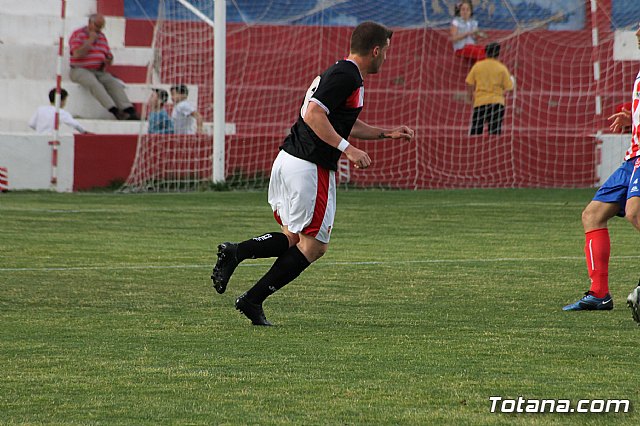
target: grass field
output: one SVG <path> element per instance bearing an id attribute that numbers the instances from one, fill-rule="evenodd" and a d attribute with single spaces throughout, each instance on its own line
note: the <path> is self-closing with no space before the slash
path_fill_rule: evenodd
<path id="1" fill-rule="evenodd" d="M 237 270 L 225 295 L 216 294 L 209 280 L 217 242 L 242 240 L 276 228 L 264 192 L 231 192 L 147 195 L 20 193 L 0 194 L 0 424 L 280 424 L 320 425 L 355 424 L 377 425 L 414 424 L 639 424 L 635 404 L 628 414 L 491 414 L 489 397 L 540 399 L 627 399 L 639 404 L 638 361 L 640 331 L 624 302 L 640 275 L 639 235 L 623 220 L 612 221 L 611 291 L 617 308 L 610 312 L 561 312 L 561 306 L 577 299 L 588 288 L 580 214 L 594 190 L 464 190 L 456 191 L 339 191 L 336 221 L 328 254 L 264 304 L 272 328 L 255 327 L 232 307 L 236 297 L 251 286 L 270 266 L 270 260 L 246 261 Z"/>

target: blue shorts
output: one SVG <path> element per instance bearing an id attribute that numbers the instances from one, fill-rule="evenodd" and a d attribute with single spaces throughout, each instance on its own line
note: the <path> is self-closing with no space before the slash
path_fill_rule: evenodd
<path id="1" fill-rule="evenodd" d="M 627 200 L 632 197 L 636 196 L 640 196 L 640 173 L 636 173 L 640 167 L 640 156 L 626 161 L 614 172 L 598 190 L 592 200 L 608 203 L 616 203 L 620 205 L 620 210 L 617 215 L 623 217 L 625 216 L 625 209 Z"/>

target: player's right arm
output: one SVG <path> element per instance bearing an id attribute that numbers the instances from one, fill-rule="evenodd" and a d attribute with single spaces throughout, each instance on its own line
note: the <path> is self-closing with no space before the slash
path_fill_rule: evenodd
<path id="1" fill-rule="evenodd" d="M 613 121 L 610 126 L 610 130 L 614 133 L 618 133 L 625 127 L 632 126 L 632 121 L 631 112 L 625 109 L 622 110 L 622 111 L 613 115 L 607 118 Z"/>
<path id="2" fill-rule="evenodd" d="M 337 133 L 329 121 L 325 110 L 315 102 L 311 101 L 304 107 L 304 113 L 303 120 L 321 140 L 337 149 L 342 141 L 342 137 Z M 344 153 L 350 161 L 354 164 L 356 168 L 366 168 L 371 164 L 371 160 L 368 154 L 352 145 L 349 145 L 344 151 Z"/>
<path id="3" fill-rule="evenodd" d="M 475 85 L 470 84 L 466 82 L 466 102 L 470 104 L 474 104 L 475 92 Z"/>

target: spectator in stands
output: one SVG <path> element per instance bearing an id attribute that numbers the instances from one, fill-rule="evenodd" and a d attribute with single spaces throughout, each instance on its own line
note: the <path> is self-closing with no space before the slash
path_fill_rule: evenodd
<path id="1" fill-rule="evenodd" d="M 152 93 L 149 101 L 150 111 L 148 119 L 148 134 L 170 134 L 174 133 L 174 126 L 172 121 L 164 107 L 167 101 L 169 96 L 167 91 L 163 89 L 152 89 Z"/>
<path id="2" fill-rule="evenodd" d="M 488 123 L 489 134 L 500 134 L 505 111 L 505 91 L 513 90 L 513 82 L 508 68 L 497 59 L 500 53 L 500 45 L 496 43 L 491 43 L 486 46 L 486 59 L 475 63 L 472 67 L 466 78 L 467 89 L 469 98 L 473 100 L 473 114 L 470 135 L 482 134 L 485 122 Z"/>
<path id="3" fill-rule="evenodd" d="M 476 37 L 487 38 L 486 34 L 478 29 L 478 22 L 473 18 L 473 7 L 470 0 L 465 0 L 456 5 L 454 15 L 450 28 L 450 40 L 452 41 L 455 55 L 476 60 L 484 59 L 485 55 L 485 50 L 483 46 L 476 44 Z"/>
<path id="4" fill-rule="evenodd" d="M 70 54 L 70 76 L 71 80 L 88 89 L 97 100 L 119 120 L 135 120 L 139 119 L 133 106 L 125 93 L 122 82 L 109 73 L 105 71 L 105 67 L 113 62 L 113 56 L 106 37 L 102 31 L 105 25 L 105 17 L 100 14 L 91 14 L 87 26 L 78 29 L 72 33 L 69 40 Z"/>
<path id="5" fill-rule="evenodd" d="M 172 117 L 174 125 L 174 130 L 176 134 L 191 134 L 202 133 L 203 122 L 202 117 L 197 111 L 195 107 L 187 100 L 188 94 L 188 90 L 187 86 L 183 84 L 173 86 L 170 90 L 174 105 L 172 113 Z"/>
<path id="6" fill-rule="evenodd" d="M 54 88 L 49 93 L 50 105 L 39 106 L 29 122 L 29 126 L 37 132 L 43 134 L 49 134 L 53 133 L 55 125 L 55 112 L 56 114 L 55 101 L 56 89 Z M 61 89 L 60 96 L 59 121 L 73 128 L 80 133 L 84 134 L 88 132 L 72 117 L 70 113 L 63 109 L 66 103 L 68 93 L 65 89 Z"/>

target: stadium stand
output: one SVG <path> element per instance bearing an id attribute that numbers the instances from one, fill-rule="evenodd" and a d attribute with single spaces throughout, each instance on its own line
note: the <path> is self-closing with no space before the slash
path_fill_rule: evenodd
<path id="1" fill-rule="evenodd" d="M 10 58 L 0 69 L 0 94 L 4 102 L 0 106 L 0 132 L 30 132 L 27 122 L 37 107 L 48 102 L 47 94 L 50 89 L 55 88 L 61 1 L 19 0 L 0 0 L 0 57 Z M 99 12 L 108 15 L 105 32 L 114 53 L 115 60 L 109 71 L 124 82 L 127 93 L 138 110 L 148 97 L 146 82 L 147 65 L 152 57 L 151 43 L 139 44 L 145 40 L 134 37 L 127 38 L 127 27 L 123 12 L 122 1 L 68 0 L 66 11 L 65 38 L 65 52 L 62 64 L 62 85 L 69 92 L 70 98 L 66 109 L 86 128 L 96 133 L 107 134 L 139 133 L 140 122 L 117 122 L 109 112 L 105 111 L 87 90 L 69 80 L 69 66 L 68 37 L 73 30 L 85 25 L 89 14 Z M 126 41 L 140 42 L 126 45 Z M 120 16 L 110 15 L 120 12 Z"/>

